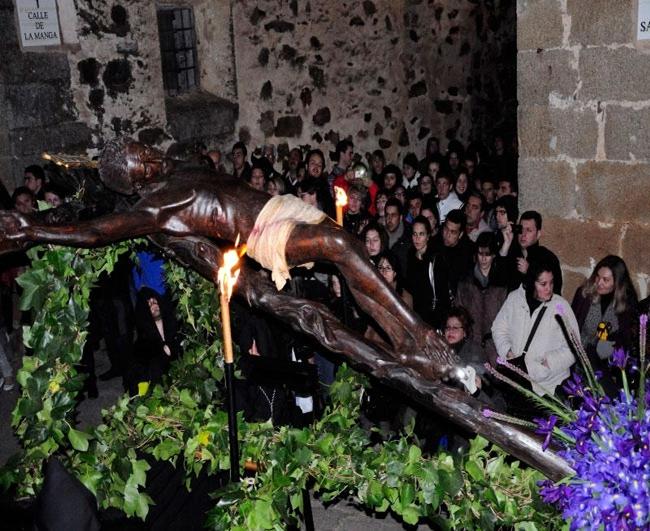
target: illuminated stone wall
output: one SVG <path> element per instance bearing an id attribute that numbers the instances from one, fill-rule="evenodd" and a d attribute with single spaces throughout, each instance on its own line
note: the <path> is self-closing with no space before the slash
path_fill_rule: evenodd
<path id="1" fill-rule="evenodd" d="M 608 254 L 619 254 L 630 267 L 641 296 L 647 297 L 650 263 L 650 208 L 650 138 L 646 118 L 650 116 L 650 55 L 635 46 L 634 0 L 540 0 L 532 1 L 518 0 L 518 115 L 520 152 L 519 173 L 522 209 L 536 208 L 544 215 L 544 243 L 557 253 L 563 265 L 565 277 L 565 296 L 572 297 L 575 289 L 590 273 L 595 263 Z"/>

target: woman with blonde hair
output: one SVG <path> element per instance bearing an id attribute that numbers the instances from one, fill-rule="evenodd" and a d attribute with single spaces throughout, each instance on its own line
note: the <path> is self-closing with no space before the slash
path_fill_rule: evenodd
<path id="1" fill-rule="evenodd" d="M 629 351 L 636 342 L 634 338 L 636 326 L 638 298 L 625 263 L 619 256 L 609 255 L 598 262 L 591 275 L 576 292 L 572 304 L 580 330 L 582 344 L 592 360 L 597 366 L 609 358 L 616 347 L 621 347 Z"/>

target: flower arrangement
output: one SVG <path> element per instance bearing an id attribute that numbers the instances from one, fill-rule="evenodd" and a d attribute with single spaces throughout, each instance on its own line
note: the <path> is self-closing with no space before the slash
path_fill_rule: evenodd
<path id="1" fill-rule="evenodd" d="M 615 350 L 610 360 L 611 369 L 620 371 L 622 387 L 617 397 L 608 397 L 599 382 L 602 375 L 594 371 L 581 342 L 565 324 L 562 312 L 558 310 L 556 317 L 568 336 L 581 363 L 582 371 L 574 373 L 563 385 L 563 391 L 573 405 L 573 409 L 555 397 L 540 397 L 492 368 L 487 369 L 496 377 L 510 384 L 551 411 L 549 418 L 534 419 L 533 424 L 485 409 L 483 415 L 528 426 L 544 437 L 543 449 L 552 444 L 574 470 L 575 474 L 557 483 L 547 480 L 540 482 L 540 495 L 545 502 L 555 505 L 569 522 L 572 530 L 585 529 L 625 530 L 650 529 L 650 394 L 646 380 L 646 340 L 648 315 L 640 316 L 640 339 L 638 364 L 622 349 Z M 502 364 L 526 379 L 526 374 L 504 360 Z M 629 375 L 639 376 L 635 392 L 630 389 Z"/>

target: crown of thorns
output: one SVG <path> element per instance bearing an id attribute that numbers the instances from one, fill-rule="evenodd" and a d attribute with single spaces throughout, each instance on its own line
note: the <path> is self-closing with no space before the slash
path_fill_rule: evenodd
<path id="1" fill-rule="evenodd" d="M 125 137 L 112 140 L 107 143 L 102 152 L 99 163 L 99 176 L 105 186 L 111 190 L 124 195 L 132 195 L 136 190 L 133 180 L 129 172 L 129 159 L 127 153 L 127 145 L 134 140 Z"/>

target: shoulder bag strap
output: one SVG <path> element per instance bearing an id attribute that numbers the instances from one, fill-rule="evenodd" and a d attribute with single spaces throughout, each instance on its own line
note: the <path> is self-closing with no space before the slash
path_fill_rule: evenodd
<path id="1" fill-rule="evenodd" d="M 522 357 L 526 355 L 528 349 L 533 339 L 538 327 L 545 312 L 548 306 L 544 305 L 540 310 L 528 337 L 524 348 L 521 355 Z"/>

